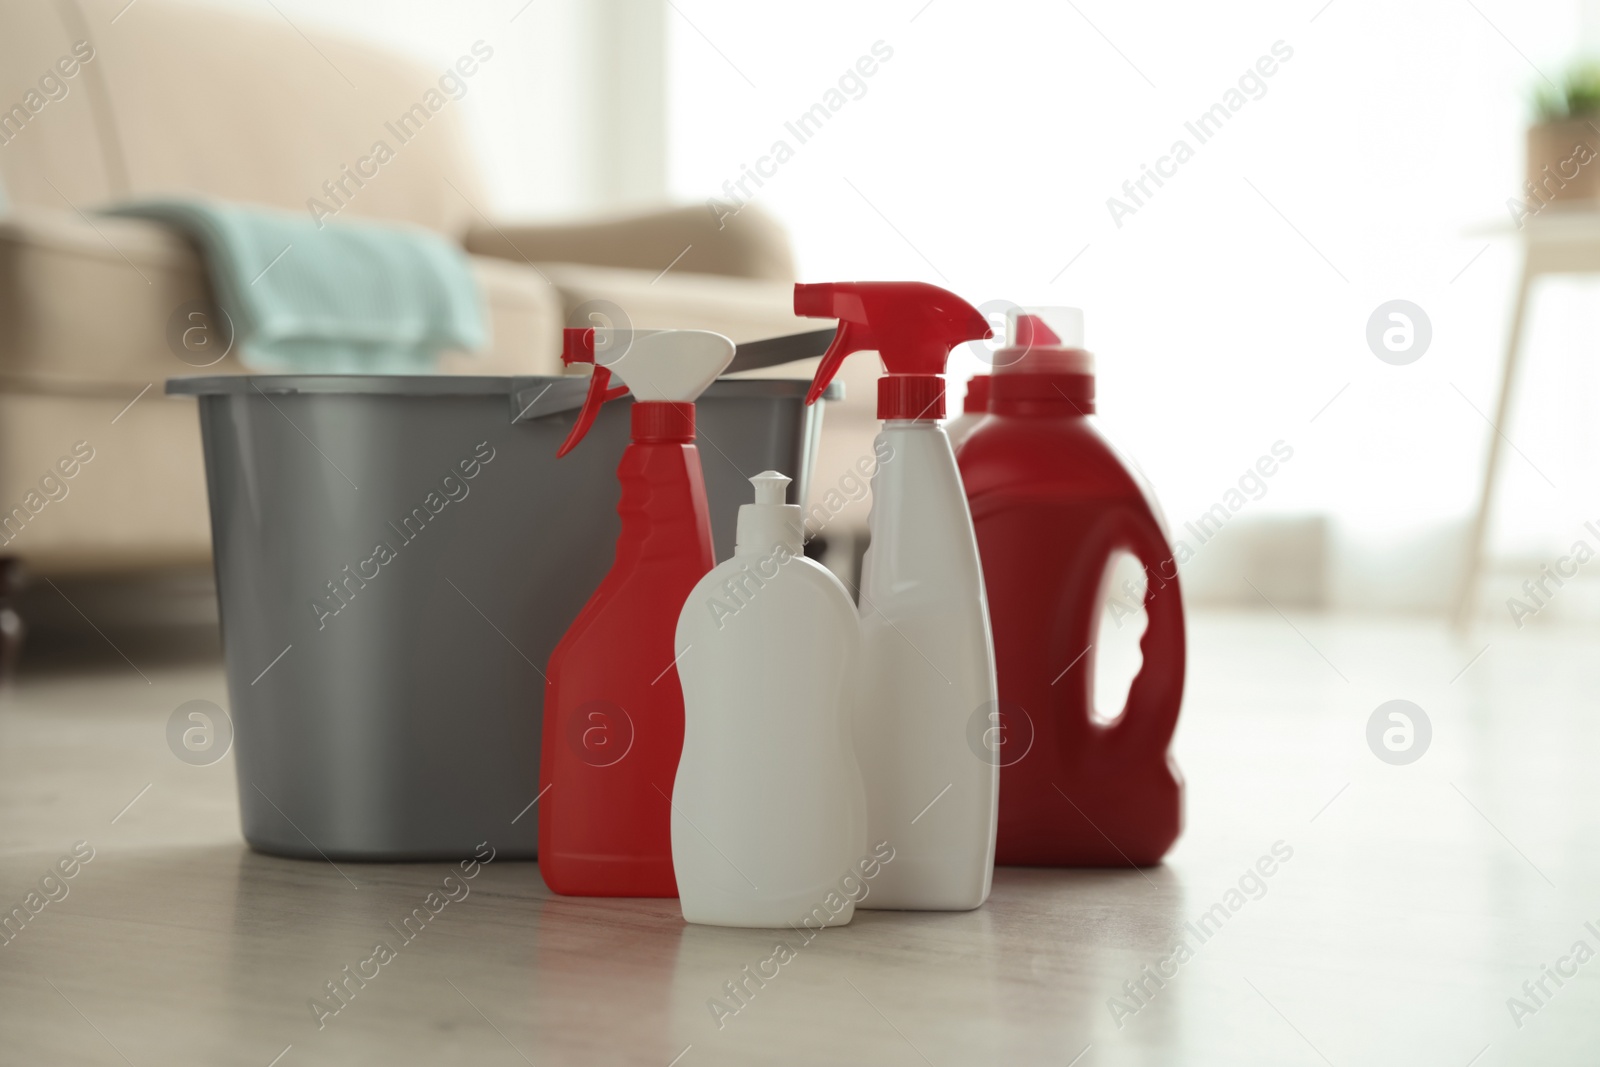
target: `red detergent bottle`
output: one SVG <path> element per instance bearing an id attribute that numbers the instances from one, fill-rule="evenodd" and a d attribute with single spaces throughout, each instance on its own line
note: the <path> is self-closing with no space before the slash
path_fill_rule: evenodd
<path id="1" fill-rule="evenodd" d="M 990 379 L 989 375 L 976 375 L 968 379 L 966 395 L 963 402 L 962 414 L 950 420 L 945 427 L 953 449 L 958 449 L 966 438 L 987 413 Z"/>
<path id="2" fill-rule="evenodd" d="M 1186 640 L 1177 569 L 1157 503 L 1141 478 L 1127 467 L 1094 426 L 1093 358 L 1082 347 L 1082 312 L 1064 308 L 1011 312 L 1006 345 L 994 352 L 986 419 L 974 428 L 957 454 L 983 564 L 995 650 L 1000 709 L 990 747 L 1001 766 L 996 862 L 1004 865 L 1080 867 L 1147 865 L 1159 862 L 1182 830 L 1182 778 L 1168 751 L 1183 696 Z M 1107 724 L 1094 718 L 1094 649 L 1111 560 L 1118 549 L 1132 554 L 1145 569 L 1147 627 L 1141 641 L 1142 662 L 1120 714 Z"/>
<path id="3" fill-rule="evenodd" d="M 548 888 L 562 895 L 676 897 L 677 891 L 672 862 L 670 804 L 684 733 L 683 699 L 674 661 L 674 635 L 680 610 L 691 589 L 715 564 L 703 473 L 695 442 L 694 401 L 731 361 L 735 347 L 725 336 L 702 331 L 579 330 L 566 330 L 563 361 L 596 364 L 587 400 L 558 456 L 571 451 L 591 426 L 615 374 L 633 395 L 631 439 L 619 466 L 621 531 L 613 566 L 552 653 L 547 672 L 540 773 L 539 864 Z"/>

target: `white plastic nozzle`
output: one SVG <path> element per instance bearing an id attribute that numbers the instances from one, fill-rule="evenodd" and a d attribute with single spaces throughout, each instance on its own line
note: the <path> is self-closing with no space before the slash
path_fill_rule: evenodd
<path id="1" fill-rule="evenodd" d="M 755 487 L 755 503 L 762 505 L 782 505 L 786 503 L 786 490 L 791 481 L 790 477 L 769 469 L 749 479 Z"/>
<path id="2" fill-rule="evenodd" d="M 778 471 L 768 470 L 749 478 L 755 489 L 754 503 L 740 506 L 736 534 L 736 554 L 766 554 L 782 546 L 796 556 L 803 552 L 803 523 L 801 506 L 786 504 L 786 491 L 791 479 Z"/>
<path id="3" fill-rule="evenodd" d="M 644 330 L 618 331 L 619 337 L 601 339 L 597 330 L 597 364 L 605 367 L 624 383 L 637 401 L 692 402 L 719 376 L 732 360 L 736 348 L 730 339 L 716 332 L 696 330 Z M 620 355 L 608 356 L 601 351 L 604 342 L 622 340 Z"/>

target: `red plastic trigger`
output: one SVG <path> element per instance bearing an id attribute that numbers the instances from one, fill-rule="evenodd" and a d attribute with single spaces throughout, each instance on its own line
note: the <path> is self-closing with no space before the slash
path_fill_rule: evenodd
<path id="1" fill-rule="evenodd" d="M 557 458 L 563 457 L 573 450 L 588 432 L 598 414 L 601 407 L 610 396 L 609 384 L 611 373 L 607 367 L 595 365 L 590 386 L 576 421 L 557 453 Z"/>
<path id="2" fill-rule="evenodd" d="M 871 328 L 849 319 L 840 319 L 834 338 L 821 360 L 805 401 L 807 405 L 813 404 L 821 396 L 836 374 L 846 357 L 859 350 L 875 347 Z"/>

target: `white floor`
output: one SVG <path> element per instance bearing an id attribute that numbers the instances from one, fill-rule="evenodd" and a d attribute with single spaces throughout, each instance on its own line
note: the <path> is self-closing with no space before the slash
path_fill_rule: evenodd
<path id="1" fill-rule="evenodd" d="M 173 707 L 195 697 L 227 704 L 220 668 L 145 672 L 113 664 L 88 676 L 35 679 L 0 699 L 0 914 L 18 906 L 77 841 L 95 854 L 0 952 L 0 1062 L 151 1065 L 474 1064 L 930 1063 L 1423 1065 L 1573 1064 L 1600 1058 L 1600 877 L 1600 630 L 1530 628 L 1453 641 L 1438 623 L 1263 614 L 1199 616 L 1192 625 L 1192 673 L 1176 752 L 1189 780 L 1188 828 L 1165 866 L 1144 872 L 998 871 L 990 904 L 967 915 L 862 913 L 853 925 L 819 935 L 741 1003 L 724 986 L 773 953 L 772 933 L 684 927 L 672 902 L 552 899 L 533 864 L 491 863 L 408 944 L 389 929 L 442 884 L 444 865 L 367 866 L 279 860 L 249 853 L 238 836 L 232 759 L 193 768 L 170 754 L 162 731 Z M 1367 747 L 1367 721 L 1379 704 L 1401 697 L 1425 709 L 1434 733 L 1426 755 L 1408 766 L 1386 765 Z M 385 940 L 399 951 L 321 1029 L 309 1001 Z M 1194 952 L 1160 983 L 1146 977 L 1185 935 Z M 1218 903 L 1235 907 L 1203 943 L 1185 929 Z M 1272 849 L 1293 854 L 1260 882 L 1241 877 Z"/>

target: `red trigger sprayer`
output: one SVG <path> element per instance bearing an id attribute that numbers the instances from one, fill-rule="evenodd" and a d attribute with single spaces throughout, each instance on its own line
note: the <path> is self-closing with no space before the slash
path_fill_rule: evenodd
<path id="1" fill-rule="evenodd" d="M 695 441 L 694 401 L 731 361 L 735 347 L 726 337 L 701 330 L 602 331 L 579 329 L 565 332 L 563 360 L 596 364 L 584 407 L 559 454 L 564 455 L 579 443 L 605 400 L 624 391 L 633 393 L 631 440 L 619 465 L 621 533 L 613 566 L 552 653 L 547 672 L 540 773 L 539 852 L 541 872 L 551 890 L 564 895 L 675 897 L 677 892 L 672 863 L 669 803 L 681 752 L 684 724 L 682 693 L 675 666 L 674 635 L 680 610 L 691 589 L 715 564 L 704 480 Z M 613 375 L 623 383 L 623 391 L 608 388 Z M 616 351 L 596 357 L 597 346 Z"/>
<path id="2" fill-rule="evenodd" d="M 863 350 L 876 350 L 888 371 L 879 382 L 879 419 L 938 419 L 944 416 L 943 372 L 950 349 L 960 342 L 988 338 L 990 326 L 979 312 L 953 293 L 925 283 L 901 282 L 796 284 L 794 303 L 796 315 L 840 319 L 834 341 L 824 355 L 807 396 L 807 404 L 819 398 L 849 354 Z"/>
<path id="3" fill-rule="evenodd" d="M 610 368 L 596 359 L 596 328 L 568 328 L 563 330 L 562 363 L 567 366 L 580 363 L 591 364 L 594 368 L 590 387 L 576 421 L 557 453 L 558 459 L 571 452 L 588 432 L 602 405 L 607 401 L 619 398 L 628 392 L 627 386 L 608 388 L 611 377 Z"/>

